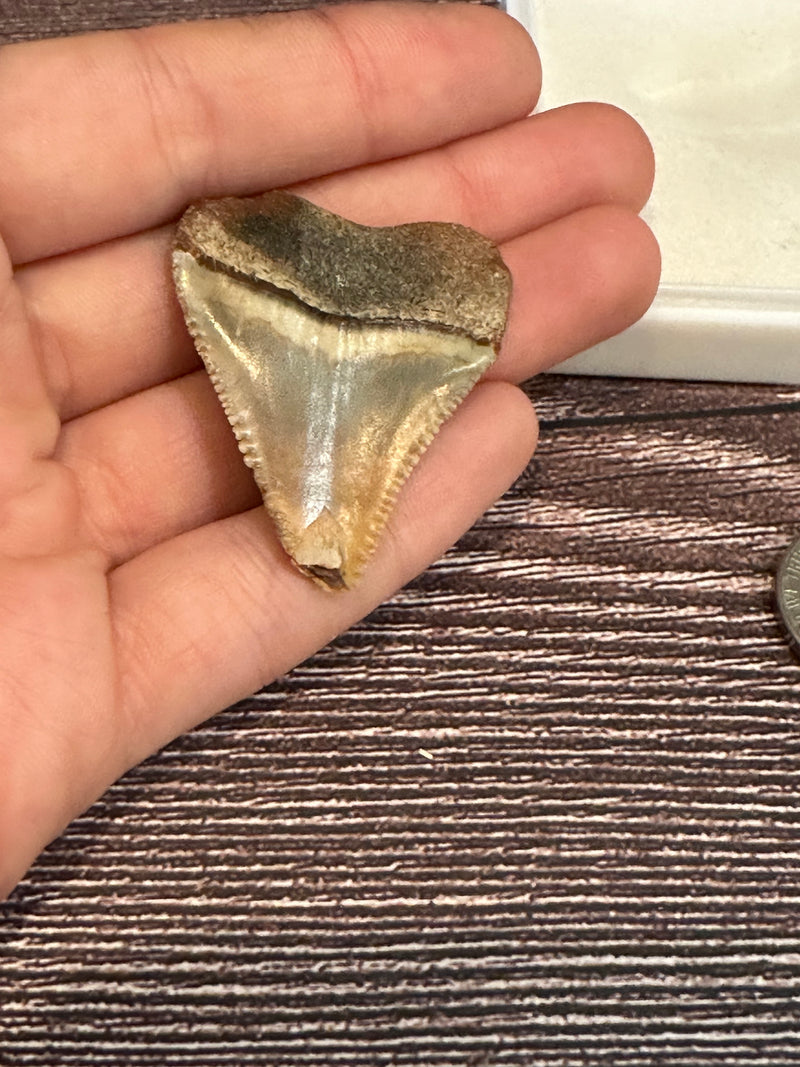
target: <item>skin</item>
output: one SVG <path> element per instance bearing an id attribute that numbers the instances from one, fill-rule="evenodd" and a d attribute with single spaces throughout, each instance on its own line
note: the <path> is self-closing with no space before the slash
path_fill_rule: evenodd
<path id="1" fill-rule="evenodd" d="M 0 893 L 8 893 L 44 845 L 125 770 L 204 718 L 270 682 L 369 611 L 437 558 L 509 486 L 528 462 L 536 441 L 536 417 L 516 383 L 631 324 L 650 305 L 660 271 L 657 245 L 637 214 L 649 194 L 654 167 L 647 138 L 632 120 L 612 107 L 586 103 L 527 119 L 539 90 L 539 62 L 526 33 L 502 13 L 473 5 L 372 4 L 7 46 L 0 67 L 0 233 L 0 637 Z M 359 588 L 331 596 L 296 573 L 280 550 L 217 400 L 185 330 L 170 282 L 168 252 L 174 220 L 188 202 L 201 196 L 244 195 L 295 183 L 300 193 L 361 223 L 381 224 L 435 217 L 469 224 L 499 242 L 516 287 L 501 359 L 438 436 L 402 493 L 389 529 Z"/>

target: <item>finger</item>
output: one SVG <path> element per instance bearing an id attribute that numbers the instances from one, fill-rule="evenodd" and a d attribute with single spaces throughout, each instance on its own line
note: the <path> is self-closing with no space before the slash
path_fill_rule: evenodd
<path id="1" fill-rule="evenodd" d="M 186 372 L 201 364 L 185 326 L 175 294 L 170 259 L 175 227 L 168 226 L 19 268 L 15 274 L 30 314 L 37 323 L 49 395 L 64 421 Z"/>
<path id="2" fill-rule="evenodd" d="M 199 372 L 132 396 L 73 421 L 64 430 L 58 456 L 74 471 L 81 491 L 85 541 L 102 549 L 110 565 L 119 564 L 159 542 L 257 503 L 252 477 L 244 465 L 206 373 Z M 617 208 L 592 208 L 542 228 L 502 248 L 516 275 L 507 343 L 491 375 L 522 379 L 555 362 L 618 331 L 640 314 L 651 297 L 657 274 L 648 259 L 656 253 L 648 231 L 633 214 Z"/>
<path id="3" fill-rule="evenodd" d="M 649 193 L 653 174 L 652 151 L 640 127 L 621 111 L 604 105 L 583 104 L 552 111 L 415 156 L 356 169 L 308 184 L 298 190 L 324 206 L 364 223 L 382 225 L 435 217 L 472 226 L 496 241 L 504 241 L 590 204 L 617 203 L 638 210 Z M 17 277 L 49 340 L 46 365 L 52 393 L 64 418 L 71 418 L 193 369 L 199 362 L 173 295 L 168 263 L 172 228 L 164 228 L 21 269 Z"/>
<path id="4" fill-rule="evenodd" d="M 0 126 L 0 225 L 16 263 L 32 260 L 158 225 L 200 196 L 254 192 L 361 163 L 424 149 L 526 115 L 538 95 L 539 67 L 531 40 L 513 19 L 480 5 L 372 3 L 270 15 L 253 19 L 190 23 L 15 45 L 5 49 L 0 74 L 3 122 Z"/>
<path id="5" fill-rule="evenodd" d="M 82 541 L 103 551 L 107 567 L 116 566 L 159 542 L 199 526 L 258 505 L 260 497 L 250 470 L 245 466 L 224 413 L 206 372 L 198 371 L 98 410 L 66 426 L 56 455 L 76 476 L 81 501 Z"/>
<path id="6" fill-rule="evenodd" d="M 519 122 L 404 159 L 395 159 L 334 174 L 294 186 L 294 191 L 331 210 L 366 225 L 382 225 L 395 221 L 422 221 L 432 218 L 469 225 L 499 243 L 586 206 L 601 203 L 619 204 L 639 212 L 653 189 L 654 164 L 652 148 L 646 134 L 631 116 L 610 104 L 577 103 L 531 116 Z"/>
<path id="7" fill-rule="evenodd" d="M 502 253 L 514 279 L 509 320 L 500 355 L 486 376 L 518 383 L 624 330 L 638 320 L 651 304 L 658 286 L 661 264 L 659 247 L 650 229 L 636 213 L 617 207 L 595 205 L 503 246 Z"/>
<path id="8" fill-rule="evenodd" d="M 34 492 L 41 479 L 40 466 L 52 453 L 60 427 L 57 414 L 50 400 L 44 374 L 38 356 L 37 336 L 29 321 L 21 292 L 15 282 L 6 249 L 0 240 L 0 457 L 0 513 L 4 521 L 3 537 L 0 541 L 0 550 L 7 550 L 11 545 L 8 527 L 16 523 L 18 498 Z"/>
<path id="9" fill-rule="evenodd" d="M 369 611 L 435 559 L 506 489 L 525 466 L 535 444 L 536 426 L 531 406 L 519 391 L 502 383 L 479 386 L 441 431 L 403 489 L 390 526 L 360 584 L 354 590 L 334 595 L 316 587 L 294 569 L 278 544 L 264 509 L 257 509 L 193 531 L 148 552 L 115 571 L 111 577 L 112 611 L 118 641 L 120 672 L 126 691 L 127 765 L 136 762 L 180 732 L 278 676 Z"/>

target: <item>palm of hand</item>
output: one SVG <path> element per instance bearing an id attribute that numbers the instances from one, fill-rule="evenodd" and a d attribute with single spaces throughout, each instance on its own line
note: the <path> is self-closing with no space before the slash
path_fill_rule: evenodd
<path id="1" fill-rule="evenodd" d="M 535 420 L 523 395 L 511 384 L 628 324 L 650 301 L 658 273 L 657 250 L 635 214 L 648 193 L 653 167 L 646 141 L 634 123 L 612 109 L 586 104 L 526 120 L 537 90 L 538 68 L 528 39 L 504 17 L 485 8 L 373 5 L 314 13 L 14 46 L 0 76 L 4 113 L 16 116 L 0 134 L 7 166 L 0 182 L 0 221 L 10 253 L 0 260 L 0 696 L 0 892 L 10 889 L 40 848 L 123 771 L 184 729 L 270 680 L 364 614 L 440 554 L 505 489 L 526 463 L 535 442 Z M 295 573 L 280 550 L 211 388 L 186 335 L 168 277 L 169 220 L 197 196 L 248 193 L 313 178 L 298 190 L 357 221 L 379 224 L 434 217 L 464 221 L 498 240 L 516 281 L 511 321 L 501 360 L 441 433 L 404 490 L 388 534 L 358 590 L 332 598 Z M 307 70 L 326 70 L 327 79 L 306 79 Z"/>

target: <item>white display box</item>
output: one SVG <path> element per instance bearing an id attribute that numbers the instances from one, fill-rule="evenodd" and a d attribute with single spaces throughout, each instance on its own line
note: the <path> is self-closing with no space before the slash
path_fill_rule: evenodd
<path id="1" fill-rule="evenodd" d="M 539 49 L 543 65 L 543 91 L 538 111 L 579 100 L 602 100 L 622 107 L 640 121 L 653 143 L 657 164 L 655 188 L 644 215 L 658 237 L 663 256 L 662 283 L 652 308 L 641 321 L 622 334 L 561 364 L 560 372 L 800 384 L 800 0 L 766 0 L 756 7 L 734 0 L 509 0 L 504 7 L 528 28 Z"/>

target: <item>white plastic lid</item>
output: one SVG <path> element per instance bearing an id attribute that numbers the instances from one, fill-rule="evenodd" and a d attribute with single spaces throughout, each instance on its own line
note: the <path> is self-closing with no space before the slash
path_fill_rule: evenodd
<path id="1" fill-rule="evenodd" d="M 655 303 L 643 320 L 622 334 L 560 365 L 560 372 L 800 384 L 800 4 L 795 0 L 765 0 L 754 20 L 752 5 L 736 0 L 673 0 L 643 5 L 640 0 L 506 0 L 505 9 L 527 27 L 542 54 L 544 81 L 540 110 L 582 99 L 604 100 L 624 108 L 640 121 L 654 143 L 658 170 L 653 196 L 644 213 L 660 241 L 664 261 L 662 283 Z"/>

